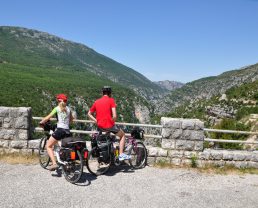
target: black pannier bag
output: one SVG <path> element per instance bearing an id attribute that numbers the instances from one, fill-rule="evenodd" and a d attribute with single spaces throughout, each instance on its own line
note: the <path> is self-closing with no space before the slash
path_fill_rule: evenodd
<path id="1" fill-rule="evenodd" d="M 64 160 L 69 160 L 71 153 L 71 151 L 75 151 L 72 149 L 76 148 L 76 150 L 78 150 L 83 154 L 86 149 L 86 141 L 80 138 L 72 137 L 67 137 L 61 140 L 61 147 L 60 158 Z M 79 158 L 77 154 L 76 155 L 76 160 L 80 159 Z"/>
<path id="2" fill-rule="evenodd" d="M 143 129 L 138 127 L 134 127 L 131 132 L 131 136 L 135 138 L 135 139 L 139 139 L 140 140 L 144 139 L 144 135 L 142 134 L 144 134 L 144 130 Z"/>
<path id="3" fill-rule="evenodd" d="M 86 141 L 80 138 L 72 137 L 67 137 L 61 140 L 61 146 L 67 148 L 71 148 L 77 146 L 75 147 L 86 148 Z"/>
<path id="4" fill-rule="evenodd" d="M 72 150 L 68 148 L 61 148 L 59 153 L 60 157 L 61 160 L 66 161 L 70 161 L 71 157 L 71 152 Z"/>
<path id="5" fill-rule="evenodd" d="M 104 135 L 103 136 L 102 134 L 97 137 L 97 144 L 99 151 L 99 155 L 100 161 L 105 162 L 109 162 L 110 157 L 109 153 L 110 155 L 110 149 L 112 144 L 108 138 L 108 136 Z"/>

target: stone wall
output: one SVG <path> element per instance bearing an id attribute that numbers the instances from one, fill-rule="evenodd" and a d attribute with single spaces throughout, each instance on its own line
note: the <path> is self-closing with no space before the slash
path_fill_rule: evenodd
<path id="1" fill-rule="evenodd" d="M 36 141 L 30 141 L 31 137 L 32 130 L 31 126 L 32 122 L 31 108 L 21 107 L 1 107 L 0 105 L 0 148 L 1 152 L 31 152 L 35 147 L 31 148 L 31 144 L 32 144 Z"/>
<path id="2" fill-rule="evenodd" d="M 176 166 L 194 165 L 193 163 L 200 167 L 207 165 L 214 165 L 218 166 L 231 165 L 237 167 L 251 167 L 258 168 L 258 151 L 215 150 L 213 149 L 204 149 L 203 145 L 204 141 L 204 123 L 197 119 L 182 119 L 161 117 L 161 123 L 163 127 L 162 132 L 161 146 L 159 147 L 147 146 L 148 152 L 148 163 L 153 164 L 162 162 L 169 163 Z"/>
<path id="3" fill-rule="evenodd" d="M 159 146 L 148 145 L 148 141 L 146 141 L 148 152 L 148 164 L 150 165 L 161 162 L 165 162 L 176 166 L 193 165 L 194 162 L 199 167 L 212 164 L 217 166 L 230 165 L 238 167 L 253 167 L 258 168 L 258 151 L 244 151 L 204 149 L 203 145 L 204 141 L 204 123 L 197 119 L 182 119 L 161 117 L 162 131 L 161 130 L 162 139 L 154 142 Z M 20 108 L 0 107 L 0 154 L 5 152 L 10 153 L 17 152 L 21 153 L 32 154 L 38 147 L 39 143 L 39 139 L 31 140 L 32 130 L 33 132 L 32 122 L 31 108 L 19 107 Z"/>

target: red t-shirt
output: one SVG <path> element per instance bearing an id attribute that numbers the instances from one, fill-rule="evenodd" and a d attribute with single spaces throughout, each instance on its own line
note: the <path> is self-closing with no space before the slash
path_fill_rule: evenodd
<path id="1" fill-rule="evenodd" d="M 92 113 L 96 112 L 97 126 L 100 128 L 109 128 L 113 127 L 115 123 L 112 118 L 112 108 L 116 108 L 116 104 L 114 99 L 104 95 L 103 97 L 95 101 L 91 108 L 90 107 L 90 112 Z"/>

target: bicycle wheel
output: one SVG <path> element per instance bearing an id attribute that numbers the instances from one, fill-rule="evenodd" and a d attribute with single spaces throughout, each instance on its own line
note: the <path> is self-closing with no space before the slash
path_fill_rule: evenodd
<path id="1" fill-rule="evenodd" d="M 99 156 L 96 151 L 98 150 L 95 148 L 93 148 L 88 154 L 88 158 L 86 162 L 86 166 L 89 172 L 97 176 L 101 175 L 105 173 L 109 170 L 111 163 L 111 157 L 110 155 L 109 162 L 101 162 Z"/>
<path id="2" fill-rule="evenodd" d="M 47 152 L 46 146 L 48 138 L 46 137 L 44 137 L 40 140 L 38 152 L 39 160 L 41 167 L 43 167 L 45 170 L 49 164 L 50 160 L 50 158 Z"/>
<path id="3" fill-rule="evenodd" d="M 67 164 L 66 165 L 62 165 L 62 169 L 64 176 L 67 181 L 71 183 L 75 183 L 79 181 L 82 175 L 83 171 L 83 159 L 81 154 L 80 151 L 77 150 L 76 153 L 78 156 L 79 157 L 75 160 L 67 162 Z"/>
<path id="4" fill-rule="evenodd" d="M 131 155 L 131 159 L 129 161 L 130 165 L 134 168 L 137 169 L 145 167 L 147 163 L 147 150 L 145 146 L 142 142 L 137 141 L 135 145 L 133 145 L 130 152 L 128 153 Z"/>

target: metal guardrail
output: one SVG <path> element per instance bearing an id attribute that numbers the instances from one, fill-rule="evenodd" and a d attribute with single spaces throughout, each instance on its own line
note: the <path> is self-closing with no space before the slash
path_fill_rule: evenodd
<path id="1" fill-rule="evenodd" d="M 239 134 L 254 135 L 258 135 L 258 132 L 238 131 L 234 130 L 230 130 L 214 129 L 204 128 L 203 130 L 207 132 L 213 132 L 230 133 Z M 247 144 L 258 144 L 258 142 L 252 142 L 237 140 L 228 140 L 218 139 L 204 138 L 204 141 L 212 142 L 229 143 L 237 143 L 242 144 L 240 143 Z M 148 127 L 153 128 L 162 128 L 162 125 L 142 124 L 128 123 L 116 122 L 117 125 L 132 126 Z M 92 131 L 74 130 L 69 130 L 73 133 L 85 134 L 89 134 L 96 133 L 96 131 Z M 94 123 L 93 121 L 89 120 L 84 120 L 74 119 L 74 122 L 81 123 Z M 147 138 L 157 138 L 161 139 L 163 137 L 160 135 L 143 135 Z M 43 131 L 43 129 L 39 127 L 35 128 L 35 131 Z M 40 120 L 44 117 L 33 117 L 34 120 Z M 51 120 L 56 120 L 55 118 L 51 118 Z M 126 134 L 126 136 L 130 136 L 130 134 Z"/>
<path id="2" fill-rule="evenodd" d="M 117 122 L 115 123 L 119 125 L 132 126 L 150 127 L 153 128 L 162 128 L 162 126 L 160 125 L 141 124 L 127 123 L 123 123 Z M 93 131 L 75 130 L 71 129 L 70 131 L 71 133 L 86 134 L 90 134 L 97 133 L 97 131 Z M 93 121 L 87 120 L 82 120 L 74 119 L 73 122 L 82 123 L 94 123 Z M 161 139 L 163 137 L 160 135 L 149 135 L 145 134 L 144 137 L 149 138 L 157 138 Z M 44 118 L 42 117 L 31 117 L 35 120 L 41 120 Z M 43 128 L 39 127 L 37 127 L 36 126 L 35 131 L 43 131 Z M 131 135 L 127 133 L 124 135 L 129 136 Z M 55 118 L 51 118 L 50 120 L 56 120 Z"/>
<path id="3" fill-rule="evenodd" d="M 235 130 L 228 130 L 216 129 L 212 129 L 204 128 L 204 131 L 209 132 L 227 133 L 239 134 L 254 135 L 258 135 L 258 132 L 239 131 Z M 218 139 L 204 138 L 204 141 L 213 142 L 226 143 L 230 143 L 247 144 L 258 144 L 258 142 L 253 142 L 237 140 L 230 140 Z"/>
<path id="4" fill-rule="evenodd" d="M 229 133 L 241 134 L 254 135 L 258 135 L 258 132 L 252 132 L 244 131 L 230 130 L 215 129 L 210 129 L 204 128 L 204 131 L 210 132 L 214 132 Z"/>

